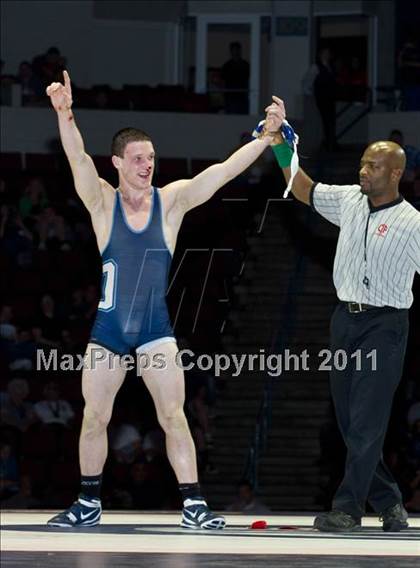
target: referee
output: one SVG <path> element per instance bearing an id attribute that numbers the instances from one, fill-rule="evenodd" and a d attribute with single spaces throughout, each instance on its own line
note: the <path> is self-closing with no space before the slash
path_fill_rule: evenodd
<path id="1" fill-rule="evenodd" d="M 420 213 L 399 194 L 398 187 L 406 162 L 404 151 L 399 145 L 388 141 L 371 143 L 361 158 L 359 173 L 360 185 L 328 185 L 315 182 L 300 169 L 294 179 L 292 191 L 297 199 L 311 206 L 315 211 L 340 228 L 334 264 L 334 282 L 340 302 L 333 313 L 330 330 L 331 353 L 341 350 L 346 354 L 347 364 L 343 370 L 333 370 L 330 375 L 330 386 L 338 423 L 346 445 L 347 451 L 344 477 L 333 499 L 332 510 L 315 517 L 314 526 L 317 530 L 333 532 L 359 530 L 367 500 L 383 521 L 383 531 L 399 531 L 408 527 L 407 514 L 403 506 L 401 492 L 383 460 L 382 450 L 394 394 L 401 377 L 408 335 L 408 311 L 413 301 L 412 288 L 415 272 L 420 272 Z M 272 147 L 287 182 L 290 178 L 291 149 L 285 143 Z M 284 103 L 274 96 L 268 112 L 277 116 L 280 125 L 285 115 Z"/>

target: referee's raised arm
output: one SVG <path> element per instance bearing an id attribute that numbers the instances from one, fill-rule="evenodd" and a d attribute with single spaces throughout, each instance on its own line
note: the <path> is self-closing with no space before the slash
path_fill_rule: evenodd
<path id="1" fill-rule="evenodd" d="M 310 193 L 314 182 L 300 167 L 294 178 L 291 190 L 296 198 L 306 204 L 310 206 Z M 288 145 L 282 140 L 281 135 L 277 141 L 271 145 L 277 161 L 283 172 L 286 182 L 289 182 L 291 175 L 290 165 L 292 156 L 292 152 Z M 285 111 L 284 103 L 280 98 L 273 96 L 273 102 L 265 109 L 268 114 L 278 119 L 280 126 L 286 114 Z"/>
<path id="2" fill-rule="evenodd" d="M 310 206 L 310 195 L 314 182 L 300 167 L 293 181 L 291 190 L 294 196 L 300 201 Z M 282 170 L 287 184 L 289 181 L 291 176 L 291 172 L 290 167 L 283 167 Z"/>

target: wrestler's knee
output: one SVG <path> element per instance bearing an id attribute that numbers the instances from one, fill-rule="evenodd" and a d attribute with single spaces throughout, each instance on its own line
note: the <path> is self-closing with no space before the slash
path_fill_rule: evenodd
<path id="1" fill-rule="evenodd" d="M 187 422 L 185 416 L 182 406 L 178 405 L 174 405 L 158 413 L 159 422 L 162 428 L 167 434 L 173 432 L 188 428 Z"/>
<path id="2" fill-rule="evenodd" d="M 112 410 L 105 409 L 93 404 L 86 403 L 83 414 L 83 429 L 86 435 L 93 435 L 102 432 L 106 430 L 111 418 Z"/>

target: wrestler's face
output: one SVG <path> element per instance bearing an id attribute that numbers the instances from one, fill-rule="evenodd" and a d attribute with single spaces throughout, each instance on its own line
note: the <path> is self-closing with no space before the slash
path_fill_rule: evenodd
<path id="1" fill-rule="evenodd" d="M 361 192 L 369 197 L 377 197 L 386 195 L 388 193 L 392 193 L 392 188 L 395 181 L 395 171 L 391 166 L 390 162 L 386 153 L 369 148 L 364 153 L 360 162 L 359 175 Z"/>
<path id="2" fill-rule="evenodd" d="M 150 189 L 155 163 L 155 153 L 153 145 L 150 141 L 133 141 L 126 145 L 123 158 L 113 156 L 113 162 L 119 173 L 120 181 L 124 180 L 130 187 L 141 190 Z"/>

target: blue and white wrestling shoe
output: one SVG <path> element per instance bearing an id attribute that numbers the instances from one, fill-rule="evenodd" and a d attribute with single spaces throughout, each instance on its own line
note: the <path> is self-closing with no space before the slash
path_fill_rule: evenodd
<path id="1" fill-rule="evenodd" d="M 97 499 L 90 499 L 83 496 L 79 496 L 78 500 L 69 508 L 63 512 L 53 517 L 47 522 L 47 526 L 54 527 L 63 527 L 67 528 L 78 527 L 91 527 L 99 524 L 102 511 L 101 505 L 101 501 Z"/>
<path id="2" fill-rule="evenodd" d="M 225 519 L 223 516 L 212 513 L 204 500 L 197 500 L 187 499 L 184 503 L 182 515 L 181 527 L 195 530 L 198 529 L 217 530 L 225 528 L 226 523 Z"/>

